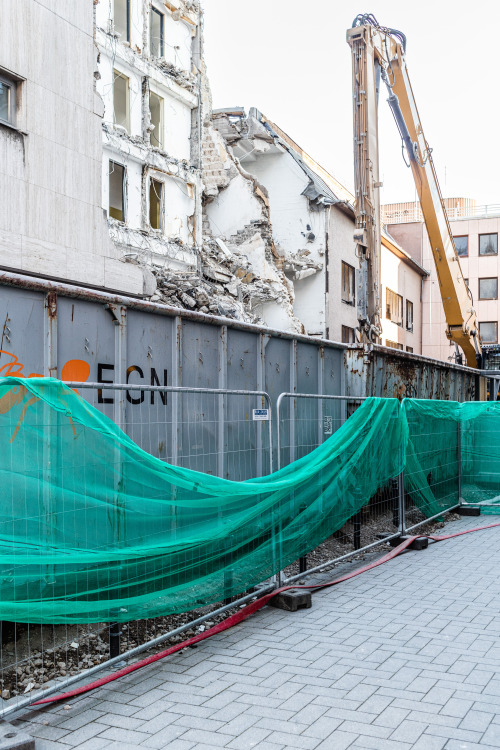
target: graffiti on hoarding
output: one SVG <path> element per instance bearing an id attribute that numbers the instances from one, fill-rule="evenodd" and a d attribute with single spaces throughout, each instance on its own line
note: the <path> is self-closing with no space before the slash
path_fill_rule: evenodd
<path id="1" fill-rule="evenodd" d="M 0 377 L 45 377 L 39 373 L 28 373 L 24 372 L 25 367 L 15 354 L 0 349 Z M 76 382 L 83 383 L 88 381 L 90 374 L 90 364 L 84 360 L 76 359 L 70 359 L 62 366 L 60 379 L 65 382 Z M 127 401 L 133 405 L 144 403 L 145 397 L 145 391 L 140 389 L 140 384 L 134 382 L 138 378 L 144 382 L 145 378 L 144 369 L 137 365 L 132 365 L 127 368 L 126 375 L 126 383 L 131 385 L 131 390 L 126 392 Z M 97 382 L 111 384 L 115 381 L 103 376 L 114 373 L 115 366 L 111 364 L 97 363 Z M 160 383 L 160 377 L 155 367 L 151 367 L 149 374 L 149 384 L 153 386 L 168 385 L 168 370 L 163 368 L 163 383 Z M 103 389 L 98 389 L 98 404 L 114 404 L 114 396 L 103 396 Z M 167 393 L 160 390 L 159 395 L 163 404 L 167 405 Z M 155 405 L 155 391 L 150 391 L 150 404 Z M 4 356 L 8 358 L 8 362 L 1 364 Z M 133 381 L 129 381 L 133 375 Z M 141 395 L 136 395 L 138 391 Z"/>
<path id="2" fill-rule="evenodd" d="M 0 415 L 5 415 L 16 406 L 20 406 L 24 402 L 20 415 L 13 433 L 9 440 L 11 444 L 16 437 L 24 421 L 27 410 L 39 400 L 38 396 L 34 396 L 25 386 L 19 385 L 11 388 L 0 398 Z M 8 362 L 0 367 L 0 377 L 15 377 L 26 378 L 43 377 L 40 373 L 31 373 L 27 376 L 23 371 L 24 367 L 23 363 L 19 362 L 18 357 L 4 350 L 0 350 L 0 357 L 5 355 L 9 358 Z M 66 374 L 74 374 L 85 375 L 86 380 L 90 371 L 88 364 L 80 360 L 71 360 L 63 368 L 63 372 L 66 367 Z M 75 427 L 71 417 L 68 417 L 75 437 L 76 433 Z"/>
<path id="3" fill-rule="evenodd" d="M 24 420 L 27 410 L 40 399 L 21 385 L 11 387 L 0 399 L 0 415 L 5 415 L 14 407 L 23 405 L 17 424 L 11 437 L 9 443 L 15 439 Z M 14 353 L 0 349 L 0 377 L 11 377 L 26 378 L 45 377 L 40 373 L 32 372 L 28 374 L 25 370 L 25 366 Z M 90 364 L 83 360 L 73 359 L 68 361 L 62 366 L 60 380 L 67 382 L 87 382 L 90 375 Z M 130 382 L 131 390 L 126 392 L 127 401 L 133 405 L 145 403 L 145 391 L 140 389 L 140 383 Z M 97 381 L 101 383 L 112 383 L 115 381 L 106 379 L 102 375 L 114 373 L 114 365 L 97 363 Z M 149 381 L 152 386 L 168 385 L 168 369 L 163 369 L 163 383 L 160 383 L 160 378 L 155 368 L 151 366 Z M 144 369 L 137 365 L 132 365 L 126 369 L 126 384 L 134 373 L 134 378 L 145 380 Z M 163 405 L 167 405 L 167 393 L 162 391 L 150 391 L 150 402 L 153 406 L 155 402 L 155 396 L 158 392 Z M 98 389 L 98 404 L 114 404 L 114 397 L 103 396 L 103 389 Z M 71 426 L 76 437 L 76 433 L 73 423 L 70 417 Z M 8 362 L 2 362 L 6 357 Z"/>

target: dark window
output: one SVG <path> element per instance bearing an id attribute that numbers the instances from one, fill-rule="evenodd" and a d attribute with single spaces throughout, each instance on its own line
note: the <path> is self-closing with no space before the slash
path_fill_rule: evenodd
<path id="1" fill-rule="evenodd" d="M 130 0 L 114 0 L 114 9 L 113 16 L 115 33 L 119 33 L 121 41 L 126 41 L 130 42 Z"/>
<path id="2" fill-rule="evenodd" d="M 17 85 L 15 81 L 3 75 L 0 75 L 0 120 L 11 125 L 16 125 L 16 91 Z"/>
<path id="3" fill-rule="evenodd" d="M 355 333 L 355 329 L 347 326 L 342 325 L 342 343 L 351 344 L 356 343 Z"/>
<path id="4" fill-rule="evenodd" d="M 406 351 L 409 353 L 413 353 L 413 347 L 407 346 L 406 347 Z"/>
<path id="5" fill-rule="evenodd" d="M 459 257 L 468 257 L 468 236 L 458 236 L 453 238 L 455 243 L 456 250 Z"/>
<path id="6" fill-rule="evenodd" d="M 162 182 L 151 178 L 150 183 L 149 199 L 150 203 L 149 210 L 150 226 L 155 229 L 162 229 L 163 219 L 163 191 L 164 187 Z"/>
<path id="7" fill-rule="evenodd" d="M 150 26 L 150 55 L 156 57 L 163 57 L 164 53 L 164 15 L 153 7 L 151 7 Z"/>
<path id="8" fill-rule="evenodd" d="M 413 331 L 413 302 L 406 300 L 406 329 L 411 332 Z"/>
<path id="9" fill-rule="evenodd" d="M 109 216 L 121 222 L 125 222 L 125 179 L 126 171 L 125 167 L 113 161 L 109 161 Z"/>
<path id="10" fill-rule="evenodd" d="M 342 262 L 342 302 L 354 306 L 355 304 L 355 269 L 351 266 L 343 261 Z"/>
<path id="11" fill-rule="evenodd" d="M 493 343 L 497 343 L 498 339 L 498 324 L 495 320 L 495 322 L 479 322 L 479 330 L 482 342 L 482 343 L 486 344 Z"/>
<path id="12" fill-rule="evenodd" d="M 388 340 L 386 340 L 385 344 L 387 347 L 399 350 L 403 350 L 403 344 Z"/>
<path id="13" fill-rule="evenodd" d="M 494 300 L 498 299 L 498 278 L 479 278 L 479 299 L 484 300 Z"/>
<path id="14" fill-rule="evenodd" d="M 498 233 L 492 233 L 490 234 L 479 234 L 479 255 L 498 255 Z"/>
<path id="15" fill-rule="evenodd" d="M 400 326 L 403 326 L 403 297 L 386 287 L 386 318 Z"/>

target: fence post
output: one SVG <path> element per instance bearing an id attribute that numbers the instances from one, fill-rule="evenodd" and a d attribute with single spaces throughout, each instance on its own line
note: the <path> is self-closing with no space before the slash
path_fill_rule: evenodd
<path id="1" fill-rule="evenodd" d="M 120 643 L 121 627 L 119 622 L 112 622 L 109 626 L 109 653 L 110 659 L 120 655 Z"/>
<path id="2" fill-rule="evenodd" d="M 401 536 L 406 536 L 406 519 L 405 496 L 405 487 L 404 470 L 398 475 L 398 493 L 399 515 L 399 528 Z"/>
<path id="3" fill-rule="evenodd" d="M 457 471 L 458 477 L 458 504 L 462 505 L 463 502 L 462 497 L 462 471 L 461 448 L 461 423 L 462 422 L 458 421 L 457 428 L 457 449 L 458 457 L 457 455 L 458 463 Z"/>
<path id="4" fill-rule="evenodd" d="M 354 550 L 359 550 L 361 547 L 361 534 L 362 512 L 360 511 L 356 513 L 353 519 L 354 534 L 353 537 L 354 546 Z"/>

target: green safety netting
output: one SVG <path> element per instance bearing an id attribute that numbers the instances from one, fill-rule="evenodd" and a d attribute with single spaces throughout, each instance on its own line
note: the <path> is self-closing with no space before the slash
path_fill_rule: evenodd
<path id="1" fill-rule="evenodd" d="M 268 476 L 238 483 L 167 464 L 141 449 L 109 419 L 56 379 L 4 378 L 0 380 L 0 620 L 36 623 L 81 623 L 132 620 L 183 611 L 233 596 L 264 580 L 309 551 L 341 527 L 383 487 L 405 468 L 406 499 L 422 517 L 429 517 L 458 502 L 458 455 L 462 456 L 462 495 L 466 500 L 499 501 L 500 449 L 495 421 L 500 425 L 498 405 L 428 401 L 369 398 L 323 445 L 288 466 Z"/>
<path id="2" fill-rule="evenodd" d="M 0 484 L 2 495 L 0 522 L 0 619 L 36 623 L 124 621 L 189 610 L 239 593 L 260 582 L 309 551 L 346 523 L 390 478 L 398 475 L 402 467 L 402 452 L 393 448 L 405 442 L 405 426 L 397 400 L 368 399 L 328 441 L 305 457 L 267 477 L 237 483 L 167 464 L 143 451 L 112 422 L 57 380 L 38 378 L 29 379 L 7 378 L 0 380 Z"/>
<path id="3" fill-rule="evenodd" d="M 441 511 L 457 504 L 459 495 L 466 504 L 481 505 L 481 513 L 500 514 L 500 402 L 464 402 L 406 399 L 402 401 L 402 412 L 407 422 L 409 437 L 406 450 L 405 469 L 405 488 L 412 501 L 427 518 L 436 515 Z"/>

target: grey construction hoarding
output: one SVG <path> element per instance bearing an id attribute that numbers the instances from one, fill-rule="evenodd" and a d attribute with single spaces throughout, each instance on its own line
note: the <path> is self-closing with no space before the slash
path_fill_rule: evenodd
<path id="1" fill-rule="evenodd" d="M 439 398 L 463 400 L 474 399 L 479 387 L 476 371 L 380 347 L 356 347 L 171 308 L 141 300 L 2 271 L 0 275 L 0 376 L 40 374 L 68 381 L 130 384 L 130 389 L 120 393 L 103 389 L 81 390 L 82 395 L 127 430 L 140 446 L 166 460 L 238 480 L 269 471 L 271 464 L 264 424 L 243 425 L 262 418 L 261 409 L 269 407 L 266 399 L 256 395 L 229 395 L 223 399 L 215 394 L 151 392 L 139 389 L 144 385 L 256 391 L 269 393 L 272 415 L 279 395 L 284 392 L 334 395 Z M 311 425 L 311 436 L 317 435 L 317 425 Z"/>

